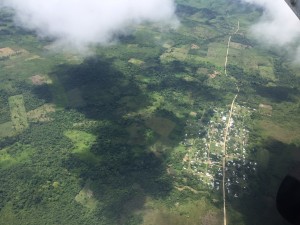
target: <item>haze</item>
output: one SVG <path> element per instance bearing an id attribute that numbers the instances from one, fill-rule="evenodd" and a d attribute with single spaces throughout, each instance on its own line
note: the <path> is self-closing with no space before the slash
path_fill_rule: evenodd
<path id="1" fill-rule="evenodd" d="M 245 2 L 258 5 L 265 9 L 264 14 L 260 19 L 259 23 L 255 24 L 252 28 L 252 32 L 259 40 L 271 45 L 282 46 L 286 46 L 296 41 L 300 36 L 300 23 L 298 19 L 294 14 L 292 10 L 287 5 L 284 0 L 242 0 Z"/>
<path id="2" fill-rule="evenodd" d="M 177 21 L 175 14 L 175 6 L 173 0 L 149 0 L 145 1 L 137 0 L 103 0 L 99 1 L 95 0 L 49 0 L 45 1 L 35 0 L 2 0 L 3 6 L 11 7 L 15 10 L 16 14 L 15 18 L 16 22 L 27 29 L 34 30 L 41 36 L 53 37 L 57 42 L 74 46 L 79 48 L 86 47 L 91 44 L 106 44 L 112 42 L 116 34 L 127 33 L 129 27 L 140 24 L 144 22 L 160 22 L 161 24 L 176 25 Z"/>

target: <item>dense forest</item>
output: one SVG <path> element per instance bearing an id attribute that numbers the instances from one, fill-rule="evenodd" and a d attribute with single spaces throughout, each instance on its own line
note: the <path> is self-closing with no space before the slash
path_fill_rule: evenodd
<path id="1" fill-rule="evenodd" d="M 220 224 L 222 220 L 222 193 L 217 187 L 219 170 L 208 170 L 209 163 L 191 164 L 202 157 L 192 157 L 192 153 L 203 152 L 209 138 L 223 130 L 222 124 L 225 120 L 238 85 L 239 91 L 235 110 L 241 112 L 235 119 L 238 134 L 247 134 L 243 140 L 232 136 L 232 145 L 244 143 L 242 151 L 247 152 L 246 166 L 258 164 L 254 171 L 233 168 L 233 172 L 245 171 L 244 189 L 236 185 L 232 188 L 242 194 L 228 195 L 228 210 L 229 224 L 251 225 L 256 224 L 285 224 L 275 210 L 275 198 L 278 185 L 289 169 L 299 159 L 299 97 L 300 79 L 298 69 L 293 67 L 283 54 L 262 47 L 247 33 L 251 22 L 262 13 L 260 9 L 231 1 L 206 1 L 177 1 L 176 13 L 181 23 L 177 29 L 162 30 L 155 24 L 140 25 L 128 35 L 120 35 L 116 44 L 105 46 L 95 46 L 93 54 L 87 57 L 79 54 L 52 51 L 51 46 L 54 40 L 41 38 L 36 34 L 15 25 L 12 10 L 1 9 L 0 38 L 0 225 L 81 224 L 161 225 L 208 224 Z M 228 36 L 232 35 L 230 53 L 228 57 L 227 75 L 223 72 Z M 215 179 L 214 183 L 201 178 L 199 171 L 209 171 Z M 218 143 L 216 140 L 211 150 L 212 160 L 219 160 Z M 240 32 L 233 35 L 238 20 L 240 24 Z"/>

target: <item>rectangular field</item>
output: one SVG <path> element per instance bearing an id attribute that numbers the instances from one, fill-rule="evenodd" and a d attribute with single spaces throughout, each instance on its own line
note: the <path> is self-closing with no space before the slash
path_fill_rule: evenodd
<path id="1" fill-rule="evenodd" d="M 15 132 L 15 130 L 13 128 L 13 123 L 11 122 L 5 122 L 7 123 L 0 124 L 0 138 L 9 137 L 13 136 Z"/>
<path id="2" fill-rule="evenodd" d="M 18 132 L 20 132 L 27 128 L 28 128 L 29 124 L 28 123 L 26 111 L 24 103 L 23 95 L 15 95 L 17 96 L 13 96 L 9 97 L 9 104 L 11 115 L 11 119 L 13 124 L 13 128 Z"/>

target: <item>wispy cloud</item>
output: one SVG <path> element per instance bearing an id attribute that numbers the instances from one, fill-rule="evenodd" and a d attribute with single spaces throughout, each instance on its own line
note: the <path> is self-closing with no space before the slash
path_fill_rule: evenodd
<path id="1" fill-rule="evenodd" d="M 286 46 L 292 44 L 300 38 L 300 23 L 298 19 L 293 12 L 289 7 L 284 0 L 241 0 L 247 3 L 255 4 L 263 8 L 264 8 L 264 13 L 259 22 L 252 27 L 252 33 L 261 41 L 270 45 L 279 46 Z"/>
<path id="2" fill-rule="evenodd" d="M 173 25 L 177 23 L 175 12 L 175 5 L 173 0 L 62 0 L 1 0 L 4 6 L 12 7 L 16 13 L 15 21 L 24 27 L 35 31 L 41 36 L 51 37 L 64 44 L 70 44 L 77 47 L 86 47 L 92 44 L 105 44 L 110 43 L 117 34 L 126 33 L 130 27 L 146 22 L 158 22 L 164 24 Z"/>

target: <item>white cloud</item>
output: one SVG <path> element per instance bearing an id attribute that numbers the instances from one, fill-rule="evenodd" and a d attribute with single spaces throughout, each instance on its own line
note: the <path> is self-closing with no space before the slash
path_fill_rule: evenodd
<path id="1" fill-rule="evenodd" d="M 260 6 L 265 9 L 264 14 L 260 19 L 260 21 L 252 27 L 252 33 L 261 41 L 270 45 L 279 46 L 287 46 L 296 42 L 300 37 L 300 23 L 297 17 L 289 7 L 284 0 L 242 0 L 242 1 Z"/>
<path id="2" fill-rule="evenodd" d="M 173 25 L 177 23 L 175 12 L 175 5 L 173 0 L 2 0 L 2 3 L 6 6 L 12 7 L 16 13 L 16 21 L 24 27 L 30 29 L 35 30 L 40 35 L 55 38 L 58 42 L 78 47 L 86 47 L 91 44 L 105 44 L 110 43 L 116 34 L 125 33 L 131 26 L 147 22 L 158 22 L 164 24 Z"/>

